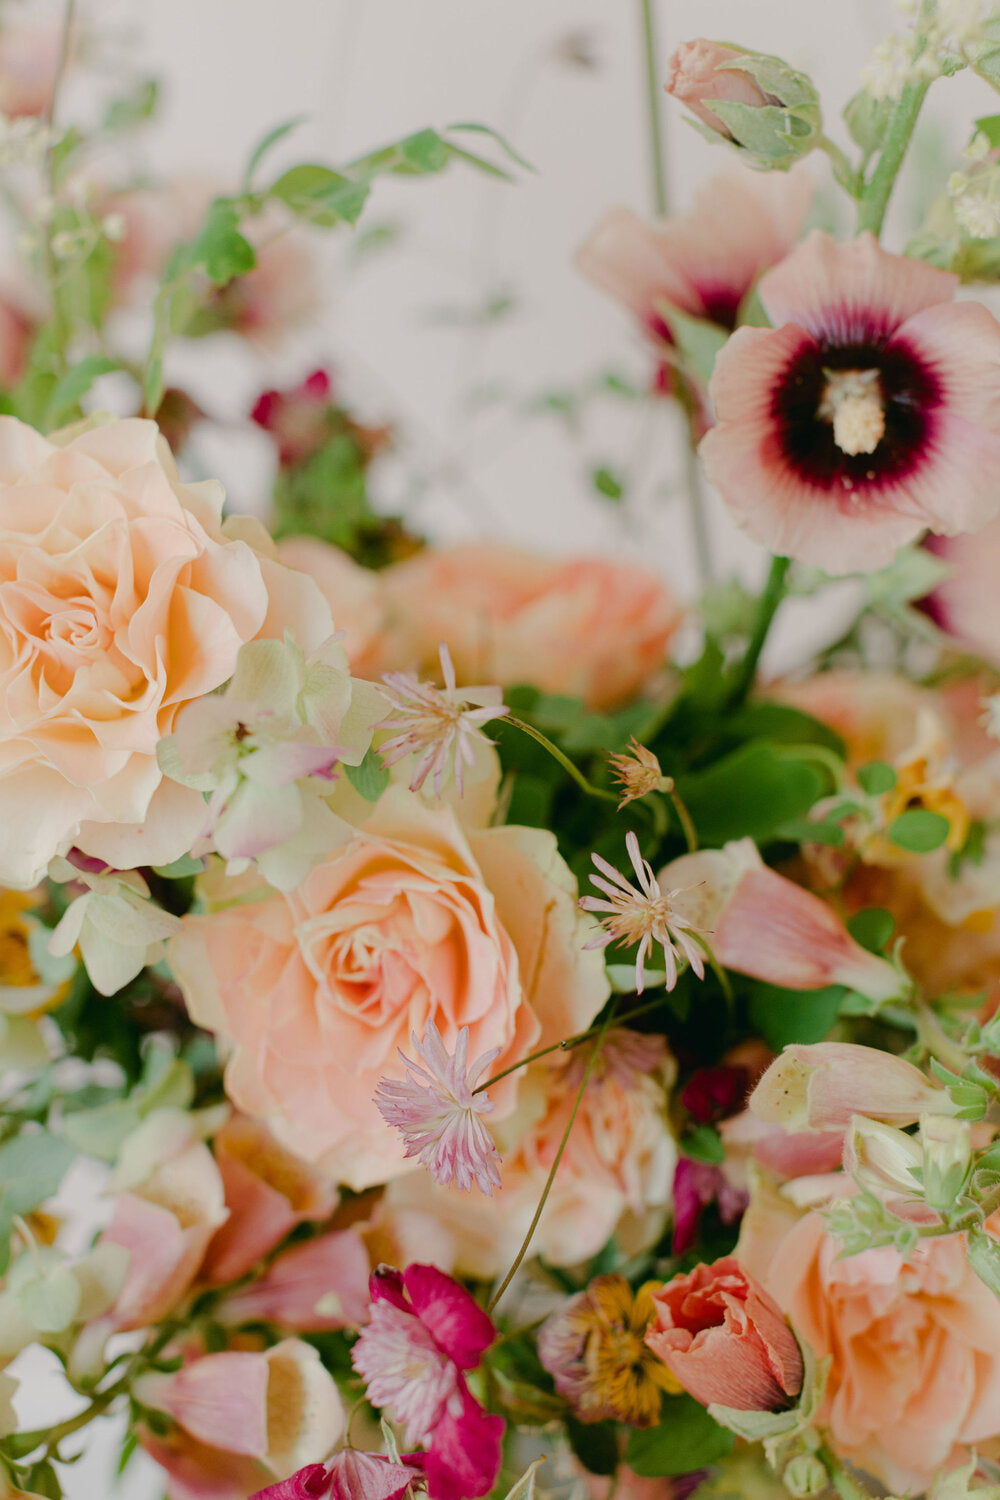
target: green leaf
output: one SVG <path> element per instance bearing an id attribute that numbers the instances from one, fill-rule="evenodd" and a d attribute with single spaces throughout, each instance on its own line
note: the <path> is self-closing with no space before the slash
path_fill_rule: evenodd
<path id="1" fill-rule="evenodd" d="M 677 786 L 704 844 L 718 845 L 747 835 L 762 843 L 775 836 L 779 828 L 792 819 L 803 817 L 824 791 L 824 776 L 813 764 L 791 757 L 787 750 L 766 741 L 747 744 L 699 772 L 677 779 Z"/>
<path id="2" fill-rule="evenodd" d="M 897 783 L 897 776 L 895 770 L 885 762 L 873 761 L 859 768 L 857 772 L 857 780 L 863 791 L 870 796 L 877 796 L 891 791 Z"/>
<path id="3" fill-rule="evenodd" d="M 732 1450 L 735 1435 L 717 1424 L 705 1408 L 687 1394 L 664 1398 L 660 1424 L 654 1428 L 631 1431 L 626 1450 L 626 1463 L 640 1477 L 655 1477 L 685 1474 L 715 1463 Z"/>
<path id="4" fill-rule="evenodd" d="M 888 839 L 898 847 L 913 853 L 928 853 L 940 848 L 946 841 L 950 832 L 950 821 L 941 814 L 926 809 L 916 808 L 905 811 L 892 821 L 887 830 Z"/>
<path id="5" fill-rule="evenodd" d="M 16 1289 L 17 1299 L 25 1314 L 41 1333 L 60 1333 L 69 1328 L 77 1314 L 81 1301 L 81 1284 L 68 1266 L 55 1265 L 48 1268 L 42 1274 L 33 1276 Z M 19 1257 L 18 1266 L 23 1258 Z"/>
<path id="6" fill-rule="evenodd" d="M 156 111 L 159 101 L 159 84 L 155 78 L 149 78 L 140 83 L 131 93 L 111 102 L 105 113 L 102 128 L 105 132 L 117 132 L 129 129 L 150 119 Z"/>
<path id="7" fill-rule="evenodd" d="M 725 1158 L 725 1148 L 719 1133 L 709 1124 L 699 1124 L 684 1135 L 680 1142 L 681 1153 L 691 1159 L 712 1164 L 721 1163 Z"/>
<path id="8" fill-rule="evenodd" d="M 890 607 L 923 597 L 933 591 L 952 571 L 951 566 L 940 558 L 921 547 L 911 546 L 900 550 L 892 565 L 863 577 L 869 598 L 873 604 Z"/>
<path id="9" fill-rule="evenodd" d="M 46 1459 L 32 1466 L 25 1481 L 29 1493 L 45 1497 L 45 1500 L 62 1500 L 63 1492 L 55 1470 L 51 1462 Z"/>
<path id="10" fill-rule="evenodd" d="M 623 498 L 625 491 L 624 482 L 609 467 L 601 465 L 591 470 L 591 481 L 594 488 L 598 493 L 613 501 L 619 501 Z"/>
<path id="11" fill-rule="evenodd" d="M 566 1433 L 574 1454 L 586 1470 L 594 1474 L 608 1476 L 615 1473 L 619 1462 L 617 1431 L 615 1424 L 607 1421 L 590 1424 L 583 1424 L 567 1414 L 565 1418 Z"/>
<path id="12" fill-rule="evenodd" d="M 445 128 L 449 132 L 466 132 L 482 134 L 488 137 L 497 144 L 508 159 L 525 170 L 533 173 L 537 170 L 519 153 L 515 149 L 505 137 L 491 127 L 480 123 L 473 123 L 463 122 L 449 125 Z"/>
<path id="13" fill-rule="evenodd" d="M 46 431 L 59 427 L 71 416 L 75 416 L 81 399 L 89 390 L 96 379 L 121 368 L 119 361 L 105 355 L 95 354 L 86 357 L 74 366 L 59 380 L 50 397 L 46 410 L 43 424 Z"/>
<path id="14" fill-rule="evenodd" d="M 745 981 L 748 997 L 748 1016 L 754 1028 L 775 1052 L 780 1052 L 784 1046 L 794 1043 L 812 1044 L 821 1041 L 827 1036 L 838 1016 L 845 991 L 841 985 L 810 991 L 797 991 L 758 981 Z"/>
<path id="15" fill-rule="evenodd" d="M 243 189 L 247 194 L 251 191 L 253 178 L 256 168 L 273 147 L 304 122 L 306 116 L 299 115 L 279 124 L 268 131 L 257 144 L 251 152 L 244 175 Z"/>
<path id="16" fill-rule="evenodd" d="M 153 866 L 154 873 L 163 878 L 172 879 L 179 879 L 194 876 L 202 873 L 204 869 L 204 860 L 196 859 L 187 853 L 168 865 L 162 866 Z"/>
<path id="17" fill-rule="evenodd" d="M 375 747 L 370 747 L 359 765 L 353 766 L 345 764 L 343 768 L 350 783 L 365 800 L 372 803 L 376 802 L 389 785 L 390 773 L 383 765 L 380 757 Z"/>
<path id="18" fill-rule="evenodd" d="M 230 200 L 219 198 L 210 205 L 203 227 L 189 251 L 190 264 L 203 266 L 210 279 L 217 285 L 222 285 L 254 268 L 256 261 L 252 246 L 239 231 L 240 216 L 235 205 Z"/>
<path id="19" fill-rule="evenodd" d="M 360 215 L 370 191 L 368 184 L 316 164 L 301 164 L 290 169 L 277 179 L 268 190 L 268 196 L 282 201 L 294 214 L 316 225 L 330 226 L 340 222 L 354 224 Z"/>
<path id="20" fill-rule="evenodd" d="M 76 1153 L 69 1143 L 47 1131 L 24 1132 L 0 1146 L 0 1274 L 7 1268 L 10 1252 L 9 1240 L 14 1217 L 28 1213 L 56 1192 Z"/>
<path id="21" fill-rule="evenodd" d="M 729 337 L 726 330 L 707 320 L 692 317 L 667 303 L 658 304 L 657 311 L 667 323 L 686 364 L 706 385 L 713 372 L 716 356 Z"/>
<path id="22" fill-rule="evenodd" d="M 403 170 L 408 169 L 418 174 L 434 174 L 440 172 L 448 163 L 452 151 L 448 144 L 437 131 L 427 128 L 401 140 L 398 144 L 398 150 Z"/>
<path id="23" fill-rule="evenodd" d="M 991 147 L 995 149 L 1000 145 L 1000 114 L 980 117 L 974 121 L 977 132 L 983 133 L 987 138 Z"/>
<path id="24" fill-rule="evenodd" d="M 967 1257 L 972 1268 L 988 1288 L 996 1295 L 1000 1296 L 1000 1243 L 983 1228 L 969 1230 L 967 1237 Z"/>
<path id="25" fill-rule="evenodd" d="M 857 912 L 847 921 L 848 929 L 856 942 L 868 951 L 877 954 L 882 954 L 894 931 L 895 920 L 888 910 L 878 907 L 870 907 Z"/>

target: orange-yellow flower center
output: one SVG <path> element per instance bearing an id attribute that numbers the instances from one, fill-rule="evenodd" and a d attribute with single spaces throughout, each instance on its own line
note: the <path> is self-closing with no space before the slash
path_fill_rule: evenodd
<path id="1" fill-rule="evenodd" d="M 818 411 L 819 418 L 832 423 L 834 440 L 840 450 L 851 456 L 875 451 L 885 432 L 885 415 L 879 373 L 877 369 L 828 371 L 826 384 Z"/>

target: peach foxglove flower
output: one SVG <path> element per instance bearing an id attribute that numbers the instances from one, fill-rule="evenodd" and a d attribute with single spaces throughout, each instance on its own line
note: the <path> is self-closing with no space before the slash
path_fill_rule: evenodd
<path id="1" fill-rule="evenodd" d="M 709 1265 L 701 1264 L 688 1275 L 678 1275 L 653 1296 L 657 1314 L 645 1338 L 683 1387 L 703 1405 L 717 1404 L 745 1411 L 776 1411 L 789 1406 L 802 1389 L 803 1359 L 795 1338 L 775 1300 L 730 1256 Z"/>
<path id="2" fill-rule="evenodd" d="M 214 1137 L 212 1150 L 223 1182 L 228 1217 L 213 1236 L 198 1278 L 219 1285 L 239 1280 L 303 1221 L 328 1219 L 337 1205 L 337 1194 L 323 1174 L 278 1143 L 262 1122 L 234 1114 Z"/>
<path id="3" fill-rule="evenodd" d="M 421 1469 L 405 1463 L 395 1463 L 383 1455 L 344 1448 L 324 1465 L 311 1465 L 286 1480 L 257 1492 L 250 1500 L 399 1500 L 410 1484 L 421 1478 Z"/>
<path id="4" fill-rule="evenodd" d="M 404 1081 L 381 1080 L 374 1099 L 386 1123 L 399 1129 L 406 1143 L 406 1157 L 418 1156 L 438 1184 L 455 1186 L 461 1191 L 471 1191 L 473 1180 L 487 1197 L 501 1184 L 497 1147 L 481 1116 L 494 1108 L 486 1093 L 474 1093 L 476 1083 L 499 1054 L 500 1048 L 489 1049 L 468 1065 L 469 1027 L 461 1027 L 453 1055 L 449 1055 L 436 1024 L 428 1020 L 422 1043 L 411 1033 L 411 1042 L 424 1067 L 399 1052 L 408 1072 Z"/>
<path id="5" fill-rule="evenodd" d="M 731 330 L 736 326 L 738 310 L 762 271 L 781 260 L 796 244 L 816 184 L 807 168 L 765 175 L 740 165 L 710 179 L 698 191 L 692 212 L 649 224 L 627 207 L 613 207 L 606 212 L 575 256 L 575 265 L 586 279 L 630 310 L 655 340 L 672 342 L 664 305 Z"/>
<path id="6" fill-rule="evenodd" d="M 170 1375 L 152 1372 L 140 1376 L 134 1386 L 136 1397 L 144 1404 L 167 1413 L 194 1439 L 227 1453 L 254 1458 L 279 1477 L 284 1479 L 306 1464 L 321 1460 L 344 1432 L 345 1415 L 337 1387 L 321 1363 L 317 1350 L 298 1340 L 290 1338 L 262 1352 L 226 1351 L 197 1358 Z"/>
<path id="7" fill-rule="evenodd" d="M 863 1115 L 892 1126 L 913 1125 L 925 1110 L 948 1113 L 949 1099 L 944 1090 L 931 1083 L 920 1070 L 904 1059 L 878 1049 L 850 1043 L 827 1042 L 815 1044 L 794 1044 L 786 1047 L 761 1078 L 749 1100 L 749 1109 L 760 1119 L 792 1131 L 831 1131 L 847 1129 L 854 1115 Z"/>
<path id="8" fill-rule="evenodd" d="M 758 295 L 775 328 L 740 328 L 719 354 L 710 386 L 718 422 L 700 447 L 709 478 L 748 534 L 772 550 L 835 573 L 872 570 L 890 564 L 898 548 L 927 529 L 950 535 L 979 529 L 996 514 L 1000 496 L 993 479 L 1000 456 L 1000 323 L 978 302 L 952 303 L 959 279 L 936 268 L 883 251 L 869 233 L 842 245 L 817 230 L 759 282 Z"/>
<path id="9" fill-rule="evenodd" d="M 225 1325 L 264 1321 L 299 1333 L 358 1326 L 367 1319 L 370 1258 L 357 1228 L 331 1231 L 282 1251 L 255 1282 L 228 1295 L 217 1309 L 216 1318 Z"/>
<path id="10" fill-rule="evenodd" d="M 393 712 L 376 727 L 396 732 L 379 747 L 383 763 L 388 767 L 411 755 L 419 757 L 410 782 L 410 790 L 418 792 L 433 773 L 434 794 L 440 799 L 447 774 L 453 772 L 460 795 L 464 790 L 464 769 L 475 764 L 474 742 L 485 739 L 481 726 L 508 713 L 497 687 L 467 687 L 457 690 L 455 669 L 447 645 L 441 642 L 439 650 L 444 689 L 422 682 L 409 673 L 395 672 L 383 676 L 383 689 Z"/>
<path id="11" fill-rule="evenodd" d="M 746 839 L 727 844 L 722 850 L 706 850 L 678 857 L 659 872 L 658 880 L 689 925 L 695 924 L 709 936 L 715 958 L 725 967 L 786 988 L 809 990 L 840 984 L 856 990 L 873 1000 L 884 1001 L 902 996 L 908 988 L 908 980 L 887 961 L 862 949 L 851 937 L 831 907 L 810 892 L 765 866 L 752 840 Z"/>
<path id="12" fill-rule="evenodd" d="M 368 1399 L 377 1407 L 389 1407 L 404 1429 L 407 1443 L 425 1446 L 424 1467 L 430 1500 L 474 1500 L 490 1492 L 500 1467 L 504 1419 L 486 1413 L 470 1395 L 463 1373 L 474 1368 L 495 1337 L 494 1324 L 463 1287 L 432 1265 L 413 1264 L 403 1272 L 381 1266 L 371 1277 L 372 1313 L 352 1350 L 352 1364 L 366 1382 Z"/>
<path id="13" fill-rule="evenodd" d="M 599 854 L 592 854 L 593 863 L 601 873 L 590 877 L 592 883 L 605 897 L 583 896 L 579 903 L 582 909 L 599 914 L 603 932 L 588 943 L 586 947 L 605 947 L 615 941 L 622 947 L 639 943 L 635 964 L 637 994 L 643 993 L 645 985 L 644 962 L 655 944 L 662 946 L 666 968 L 666 989 L 673 990 L 678 978 L 678 955 L 685 958 L 699 978 L 704 978 L 704 951 L 690 934 L 697 931 L 695 924 L 677 910 L 674 903 L 679 891 L 660 888 L 648 862 L 641 855 L 636 834 L 630 830 L 626 837 L 626 847 L 639 886 L 634 886 L 612 865 Z"/>

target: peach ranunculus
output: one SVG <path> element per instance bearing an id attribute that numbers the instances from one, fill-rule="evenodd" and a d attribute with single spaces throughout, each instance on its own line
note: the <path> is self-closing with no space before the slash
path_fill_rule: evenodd
<path id="1" fill-rule="evenodd" d="M 382 1120 L 373 1097 L 381 1077 L 402 1079 L 405 1069 L 397 1054 L 433 1019 L 450 1049 L 466 1025 L 473 1056 L 498 1046 L 497 1069 L 587 1026 L 610 993 L 601 959 L 582 946 L 593 929 L 576 907 L 576 885 L 547 831 L 515 827 L 463 831 L 450 807 L 432 808 L 418 795 L 392 785 L 350 842 L 314 868 L 297 888 L 286 895 L 223 884 L 215 911 L 186 919 L 168 954 L 193 1020 L 231 1043 L 225 1083 L 230 1097 L 247 1113 L 265 1118 L 281 1140 L 357 1190 L 410 1169 L 397 1136 Z M 515 1106 L 518 1074 L 491 1092 L 501 1117 Z"/>
<path id="2" fill-rule="evenodd" d="M 260 635 L 281 637 L 288 628 L 305 651 L 312 650 L 333 628 L 324 602 L 312 583 L 278 564 L 262 527 L 245 519 L 221 522 L 222 490 L 216 483 L 181 485 L 169 452 L 154 423 L 138 419 L 90 421 L 47 439 L 12 416 L 0 419 L 0 815 L 5 831 L 0 881 L 25 889 L 37 884 L 52 857 L 75 846 L 117 868 L 171 862 L 189 849 L 205 815 L 201 794 L 162 779 L 155 750 L 183 705 L 212 691 L 231 677 L 240 645 Z"/>
<path id="3" fill-rule="evenodd" d="M 394 665 L 434 669 L 440 642 L 448 644 L 460 683 L 495 682 L 504 687 L 525 682 L 551 693 L 579 696 L 590 708 L 605 709 L 633 696 L 663 663 L 667 644 L 680 621 L 680 612 L 663 583 L 647 570 L 631 562 L 582 557 L 555 561 L 512 547 L 493 544 L 468 544 L 425 551 L 384 571 L 383 579 L 394 635 L 388 647 Z"/>
<path id="4" fill-rule="evenodd" d="M 666 1115 L 666 1092 L 676 1069 L 660 1038 L 614 1029 L 608 1033 L 603 1054 L 587 1087 L 543 1215 L 532 1242 L 532 1252 L 558 1265 L 574 1265 L 597 1253 L 615 1232 L 631 1253 L 646 1247 L 661 1233 L 669 1208 L 678 1152 Z M 375 1226 L 403 1258 L 425 1242 L 427 1218 L 433 1216 L 433 1234 L 444 1237 L 447 1258 L 464 1273 L 489 1278 L 506 1269 L 524 1238 L 571 1112 L 585 1064 L 581 1049 L 554 1067 L 533 1067 L 523 1085 L 516 1114 L 494 1127 L 502 1160 L 502 1186 L 489 1198 L 469 1198 L 409 1176 L 389 1184 Z"/>
<path id="5" fill-rule="evenodd" d="M 813 1210 L 799 1219 L 751 1211 L 745 1217 L 737 1254 L 742 1265 L 762 1282 L 818 1359 L 832 1358 L 818 1425 L 827 1428 L 837 1454 L 880 1478 L 894 1493 L 923 1491 L 940 1467 L 961 1461 L 964 1444 L 978 1445 L 1000 1434 L 1000 1302 L 969 1266 L 963 1234 L 921 1240 L 906 1263 L 891 1245 L 843 1257 L 841 1244 L 827 1232 L 821 1212 Z"/>
<path id="6" fill-rule="evenodd" d="M 352 672 L 360 677 L 375 678 L 383 669 L 383 642 L 386 632 L 386 611 L 380 574 L 357 563 L 347 552 L 314 536 L 290 536 L 277 543 L 279 559 L 287 565 L 311 577 L 320 589 L 329 604 L 336 628 L 344 632 L 343 644 Z"/>

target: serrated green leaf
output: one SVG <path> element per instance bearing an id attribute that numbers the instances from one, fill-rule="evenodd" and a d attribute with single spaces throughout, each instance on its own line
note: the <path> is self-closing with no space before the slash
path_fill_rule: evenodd
<path id="1" fill-rule="evenodd" d="M 941 814 L 922 808 L 916 808 L 903 811 L 887 828 L 887 838 L 898 847 L 913 853 L 929 853 L 941 847 L 946 841 L 950 832 L 950 821 Z"/>

